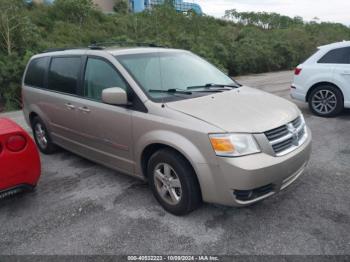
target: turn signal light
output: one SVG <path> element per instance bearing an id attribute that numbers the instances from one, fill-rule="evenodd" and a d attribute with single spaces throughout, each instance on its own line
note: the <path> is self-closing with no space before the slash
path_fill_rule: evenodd
<path id="1" fill-rule="evenodd" d="M 10 137 L 9 137 L 6 144 L 6 148 L 10 151 L 14 152 L 18 152 L 24 149 L 27 143 L 26 138 L 21 135 L 14 135 Z"/>
<path id="2" fill-rule="evenodd" d="M 235 150 L 234 145 L 231 143 L 230 139 L 223 137 L 224 138 L 220 138 L 210 137 L 211 143 L 215 151 L 222 152 L 232 152 Z"/>

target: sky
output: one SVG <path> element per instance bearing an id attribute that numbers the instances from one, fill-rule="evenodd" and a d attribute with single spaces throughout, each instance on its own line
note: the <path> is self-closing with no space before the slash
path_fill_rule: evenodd
<path id="1" fill-rule="evenodd" d="M 183 0 L 189 2 L 194 2 L 200 4 L 204 12 L 204 13 L 217 17 L 222 17 L 227 9 L 237 9 L 237 11 L 257 11 L 274 12 L 292 17 L 297 16 L 301 16 L 307 21 L 311 21 L 314 17 L 318 17 L 321 21 L 332 22 L 340 22 L 350 27 L 350 0 Z"/>

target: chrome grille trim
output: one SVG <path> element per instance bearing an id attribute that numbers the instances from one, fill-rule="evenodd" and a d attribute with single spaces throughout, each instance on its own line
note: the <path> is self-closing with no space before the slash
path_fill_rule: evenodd
<path id="1" fill-rule="evenodd" d="M 267 136 L 268 140 L 272 140 L 277 139 L 284 136 L 284 135 L 288 134 L 288 130 L 286 126 L 282 126 L 282 127 L 277 128 L 267 132 L 264 134 Z"/>
<path id="2" fill-rule="evenodd" d="M 293 151 L 303 144 L 306 140 L 307 136 L 307 131 L 305 123 L 303 116 L 299 116 L 298 118 L 289 123 L 285 125 L 266 132 L 264 133 L 270 144 L 276 156 L 282 156 L 287 154 Z"/>

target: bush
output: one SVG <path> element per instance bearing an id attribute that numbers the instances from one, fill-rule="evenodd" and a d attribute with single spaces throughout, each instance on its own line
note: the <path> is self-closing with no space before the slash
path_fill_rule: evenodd
<path id="1" fill-rule="evenodd" d="M 32 53 L 28 52 L 22 57 L 16 54 L 8 56 L 0 56 L 0 98 L 5 99 L 5 110 L 11 110 L 18 109 L 20 105 L 20 91 L 21 81 L 24 69 L 27 62 L 32 54 Z"/>
<path id="2" fill-rule="evenodd" d="M 77 24 L 81 27 L 88 19 L 91 14 L 92 14 L 94 10 L 94 6 L 92 0 L 55 0 L 55 1 L 51 10 L 50 14 L 51 16 L 61 20 L 66 21 Z"/>
<path id="3" fill-rule="evenodd" d="M 113 8 L 116 13 L 123 14 L 127 14 L 129 11 L 129 4 L 128 0 L 116 0 L 115 3 L 114 8 Z"/>
<path id="4" fill-rule="evenodd" d="M 59 47 L 86 46 L 93 42 L 113 41 L 140 42 L 149 42 L 171 47 L 190 50 L 208 60 L 227 72 L 231 75 L 237 75 L 270 71 L 291 69 L 312 53 L 317 46 L 332 42 L 350 40 L 350 28 L 340 24 L 328 23 L 306 23 L 299 17 L 291 18 L 276 14 L 229 11 L 226 16 L 232 20 L 216 19 L 208 16 L 186 15 L 176 12 L 171 5 L 163 5 L 141 13 L 136 14 L 128 13 L 127 0 L 116 0 L 116 13 L 106 15 L 95 9 L 92 0 L 56 0 L 52 6 L 35 5 L 25 7 L 22 0 L 0 0 L 0 27 L 2 33 L 6 27 L 6 19 L 11 18 L 11 23 L 16 27 L 11 33 L 11 47 L 9 52 L 8 46 L 4 41 L 4 37 L 0 33 L 0 100 L 6 98 L 6 109 L 18 108 L 19 104 L 21 78 L 26 64 L 31 55 L 49 48 Z"/>

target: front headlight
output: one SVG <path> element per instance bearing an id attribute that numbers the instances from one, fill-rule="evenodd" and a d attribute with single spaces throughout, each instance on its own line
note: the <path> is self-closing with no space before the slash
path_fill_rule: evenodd
<path id="1" fill-rule="evenodd" d="M 217 156 L 228 157 L 237 157 L 261 152 L 259 147 L 254 138 L 252 134 L 210 134 L 209 137 L 213 148 Z"/>

